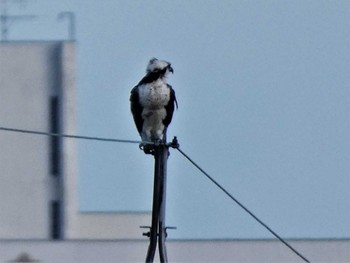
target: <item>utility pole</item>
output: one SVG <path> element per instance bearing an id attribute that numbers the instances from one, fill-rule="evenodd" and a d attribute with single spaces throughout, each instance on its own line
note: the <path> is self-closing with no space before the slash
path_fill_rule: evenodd
<path id="1" fill-rule="evenodd" d="M 160 262 L 168 262 L 166 249 L 165 242 L 167 235 L 167 230 L 171 227 L 166 227 L 165 222 L 166 198 L 166 188 L 167 166 L 167 162 L 169 155 L 169 147 L 176 148 L 178 147 L 178 143 L 176 137 L 174 137 L 173 141 L 169 144 L 162 142 L 158 144 L 155 144 L 152 153 L 154 156 L 155 161 L 154 170 L 154 183 L 153 196 L 152 219 L 152 223 L 151 227 L 141 227 L 144 228 L 150 228 L 149 232 L 142 234 L 149 237 L 150 241 L 147 253 L 146 259 L 146 263 L 153 262 L 158 241 L 158 245 Z"/>

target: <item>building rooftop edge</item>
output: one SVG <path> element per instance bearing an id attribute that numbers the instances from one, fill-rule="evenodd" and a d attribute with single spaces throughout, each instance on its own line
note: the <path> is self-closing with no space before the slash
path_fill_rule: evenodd
<path id="1" fill-rule="evenodd" d="M 120 215 L 138 215 L 147 214 L 151 214 L 151 211 L 78 211 L 78 213 L 83 215 L 92 214 L 102 214 Z"/>
<path id="2" fill-rule="evenodd" d="M 56 40 L 16 40 L 0 41 L 0 45 L 17 44 L 33 44 L 44 43 L 42 44 L 51 43 L 75 43 L 78 41 L 74 40 L 62 40 L 58 39 Z"/>
<path id="3" fill-rule="evenodd" d="M 51 243 L 60 242 L 68 242 L 72 243 L 77 242 L 110 242 L 144 242 L 144 241 L 148 242 L 148 238 L 144 238 L 131 238 L 109 239 L 99 239 L 87 238 L 61 239 L 56 240 L 48 239 L 0 239 L 0 242 L 53 242 Z M 184 239 L 186 238 L 176 239 L 168 238 L 166 242 L 281 242 L 277 239 L 269 238 L 246 238 L 248 239 L 240 238 L 234 238 L 230 239 L 220 238 L 214 239 L 216 238 L 210 239 Z M 288 239 L 288 238 L 284 240 L 286 240 L 289 242 L 346 242 L 350 242 L 350 238 L 292 238 Z"/>

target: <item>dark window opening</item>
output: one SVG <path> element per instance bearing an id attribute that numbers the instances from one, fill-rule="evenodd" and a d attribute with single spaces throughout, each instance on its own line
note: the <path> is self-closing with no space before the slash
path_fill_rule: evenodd
<path id="1" fill-rule="evenodd" d="M 55 176 L 59 175 L 60 169 L 60 138 L 56 136 L 51 136 L 50 138 L 51 154 L 50 158 L 51 174 Z M 52 96 L 50 102 L 50 132 L 52 133 L 56 133 L 56 134 L 60 132 L 60 128 L 59 109 L 59 100 L 58 96 Z"/>
<path id="2" fill-rule="evenodd" d="M 50 214 L 51 222 L 51 226 L 50 233 L 51 239 L 61 239 L 61 206 L 59 201 L 52 201 L 51 204 Z"/>

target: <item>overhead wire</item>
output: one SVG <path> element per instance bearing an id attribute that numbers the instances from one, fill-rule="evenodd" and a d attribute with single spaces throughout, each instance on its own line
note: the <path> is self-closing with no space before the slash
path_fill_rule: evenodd
<path id="1" fill-rule="evenodd" d="M 191 163 L 203 174 L 213 183 L 221 190 L 232 200 L 246 212 L 261 225 L 266 229 L 281 242 L 286 246 L 293 252 L 303 260 L 306 262 L 310 262 L 309 260 L 294 248 L 286 241 L 279 235 L 274 231 L 265 223 L 260 219 L 250 210 L 231 194 L 221 185 L 211 176 L 206 172 L 195 162 L 185 153 L 178 147 L 174 147 Z"/>
<path id="2" fill-rule="evenodd" d="M 131 143 L 135 144 L 146 143 L 141 141 L 133 140 L 118 139 L 112 138 L 97 137 L 87 136 L 73 135 L 57 133 L 39 131 L 23 129 L 12 128 L 4 127 L 0 127 L 0 130 L 5 131 L 20 133 L 28 134 L 32 134 L 46 136 L 50 136 L 68 138 L 99 141 L 109 142 L 124 143 Z M 152 144 L 154 143 L 149 142 L 145 142 L 147 143 Z"/>

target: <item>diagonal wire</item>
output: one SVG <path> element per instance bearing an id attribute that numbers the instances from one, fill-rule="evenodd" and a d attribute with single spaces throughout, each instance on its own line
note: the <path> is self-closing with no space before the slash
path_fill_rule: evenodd
<path id="1" fill-rule="evenodd" d="M 306 262 L 310 262 L 308 259 L 301 254 L 294 248 L 281 237 L 267 225 L 262 221 L 251 211 L 238 200 L 233 196 L 222 186 L 215 180 L 197 164 L 186 154 L 178 147 L 175 148 L 190 162 L 200 171 L 211 181 L 219 188 L 232 200 L 244 210 L 252 217 L 261 225 L 265 228 L 280 241 L 292 251 L 302 259 Z"/>
<path id="2" fill-rule="evenodd" d="M 4 127 L 0 127 L 0 130 L 3 131 L 14 132 L 18 133 L 31 134 L 47 136 L 51 136 L 67 138 L 80 139 L 89 140 L 100 141 L 109 142 L 126 143 L 130 143 L 141 144 L 139 143 L 148 144 L 154 144 L 152 143 L 144 142 L 133 140 L 116 139 L 112 138 L 94 137 L 88 136 L 72 135 L 57 133 L 46 132 L 30 130 Z"/>

